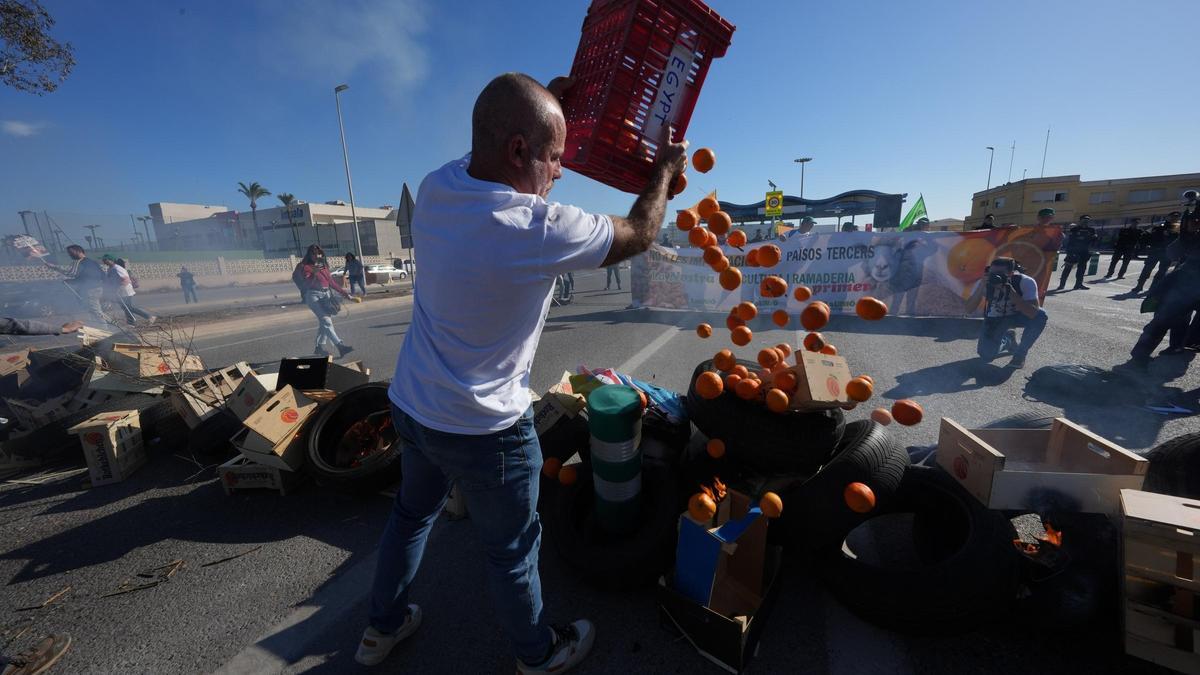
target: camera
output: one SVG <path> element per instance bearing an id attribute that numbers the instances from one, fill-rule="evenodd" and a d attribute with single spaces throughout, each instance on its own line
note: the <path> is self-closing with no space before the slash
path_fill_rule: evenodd
<path id="1" fill-rule="evenodd" d="M 993 273 L 988 273 L 987 285 L 990 287 L 995 287 L 1004 285 L 1008 283 L 1009 277 L 1007 274 Z"/>

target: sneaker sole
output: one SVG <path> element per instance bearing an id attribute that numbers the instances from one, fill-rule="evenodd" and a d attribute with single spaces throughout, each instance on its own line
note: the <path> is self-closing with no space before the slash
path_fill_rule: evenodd
<path id="1" fill-rule="evenodd" d="M 362 656 L 361 651 L 355 654 L 355 661 L 361 665 L 370 666 L 374 666 L 383 662 L 399 644 L 409 637 L 420 627 L 422 620 L 422 616 L 419 609 L 412 615 L 414 619 L 406 630 L 402 628 L 402 632 L 398 632 L 391 647 L 384 651 L 376 658 Z M 360 639 L 360 651 L 362 647 Z"/>

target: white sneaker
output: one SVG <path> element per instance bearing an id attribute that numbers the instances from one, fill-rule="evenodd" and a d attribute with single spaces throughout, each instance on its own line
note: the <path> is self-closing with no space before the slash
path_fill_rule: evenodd
<path id="1" fill-rule="evenodd" d="M 565 627 L 552 627 L 554 634 L 554 645 L 550 655 L 542 664 L 530 665 L 518 659 L 517 664 L 518 674 L 554 673 L 565 672 L 579 663 L 587 656 L 594 642 L 595 632 L 593 624 L 585 619 L 580 619 Z"/>
<path id="2" fill-rule="evenodd" d="M 377 665 L 387 658 L 390 652 L 398 643 L 411 635 L 420 626 L 422 617 L 420 607 L 415 604 L 408 604 L 409 613 L 401 627 L 396 632 L 389 634 L 383 633 L 370 626 L 365 630 L 355 657 L 356 661 L 360 664 L 370 666 Z"/>

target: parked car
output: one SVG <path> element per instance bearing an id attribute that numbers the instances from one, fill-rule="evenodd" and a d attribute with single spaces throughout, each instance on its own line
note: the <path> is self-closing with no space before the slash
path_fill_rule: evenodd
<path id="1" fill-rule="evenodd" d="M 385 264 L 372 264 L 365 266 L 365 271 L 367 283 L 378 284 L 385 284 L 394 281 L 399 281 L 406 280 L 409 276 L 407 271 Z M 331 271 L 331 276 L 336 279 L 345 287 L 347 283 L 345 279 L 346 272 L 344 267 L 338 267 Z"/>

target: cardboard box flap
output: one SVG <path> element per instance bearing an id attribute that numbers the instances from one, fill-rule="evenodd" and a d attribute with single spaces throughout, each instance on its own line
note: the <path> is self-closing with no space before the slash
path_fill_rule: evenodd
<path id="1" fill-rule="evenodd" d="M 138 410 L 127 410 L 125 411 L 110 411 L 97 414 L 70 427 L 67 432 L 72 434 L 91 429 L 133 425 L 140 424 L 140 415 Z"/>
<path id="2" fill-rule="evenodd" d="M 298 390 L 311 389 L 324 389 L 328 371 L 332 363 L 332 356 L 294 357 L 281 359 L 278 377 L 278 384 L 279 390 L 288 385 Z"/>
<path id="3" fill-rule="evenodd" d="M 289 385 L 284 385 L 275 394 L 271 396 L 245 420 L 245 426 L 274 443 L 278 443 L 290 435 L 317 407 L 316 403 Z"/>
<path id="4" fill-rule="evenodd" d="M 0 376 L 6 376 L 24 368 L 29 364 L 29 357 L 30 349 L 26 348 L 19 350 L 0 353 Z"/>
<path id="5" fill-rule="evenodd" d="M 1129 489 L 1123 489 L 1120 493 L 1122 508 L 1125 517 L 1164 525 L 1185 530 L 1200 531 L 1200 500 L 1196 500 Z"/>
<path id="6" fill-rule="evenodd" d="M 844 388 L 851 376 L 848 364 L 843 357 L 823 354 L 803 350 L 795 351 L 796 365 L 788 369 L 796 376 L 797 388 L 790 400 L 789 407 L 795 409 L 807 409 L 811 410 L 835 408 L 850 403 Z"/>
<path id="7" fill-rule="evenodd" d="M 721 526 L 710 531 L 711 536 L 723 543 L 727 544 L 734 543 L 747 532 L 762 515 L 761 507 L 755 506 L 748 510 L 744 516 L 731 519 Z"/>
<path id="8" fill-rule="evenodd" d="M 1006 457 L 977 436 L 949 418 L 943 418 L 941 422 L 937 451 L 936 455 L 938 464 L 958 479 L 968 491 L 983 504 L 989 504 L 991 495 L 993 475 L 1004 468 Z"/>
<path id="9" fill-rule="evenodd" d="M 1145 475 L 1150 461 L 1063 418 L 1058 418 L 1053 422 L 1047 456 L 1047 461 L 1061 466 L 1068 471 L 1109 474 L 1130 475 Z"/>

